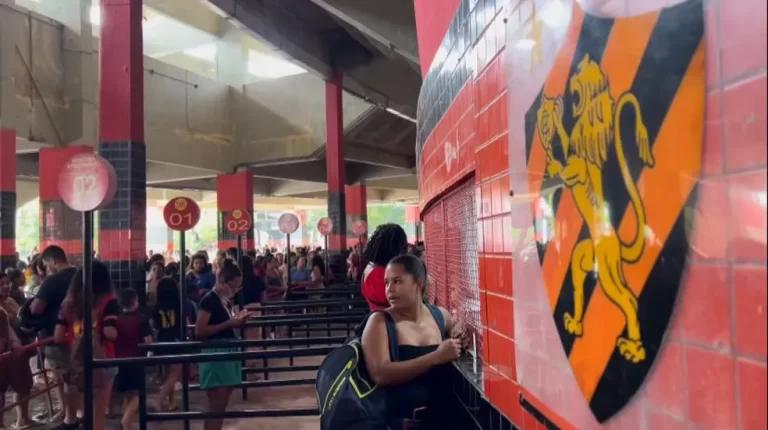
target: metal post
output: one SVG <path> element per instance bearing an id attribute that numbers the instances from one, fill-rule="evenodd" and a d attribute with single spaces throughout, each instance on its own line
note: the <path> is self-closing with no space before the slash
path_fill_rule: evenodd
<path id="1" fill-rule="evenodd" d="M 179 328 L 181 341 L 187 340 L 187 333 L 185 309 L 186 301 L 186 273 L 183 265 L 184 261 L 183 259 L 186 254 L 185 232 L 180 230 L 180 266 L 179 275 L 180 297 L 180 318 L 181 323 Z M 189 411 L 189 364 L 182 364 L 182 408 L 185 413 Z M 184 419 L 184 430 L 189 430 L 190 426 L 189 419 Z"/>
<path id="2" fill-rule="evenodd" d="M 290 288 L 291 279 L 290 276 L 290 266 L 291 262 L 290 257 L 291 251 L 290 238 L 290 234 L 286 234 L 286 238 L 287 248 L 285 255 L 285 263 L 287 268 L 286 279 L 286 283 L 289 288 Z"/>
<path id="3" fill-rule="evenodd" d="M 238 234 L 236 237 L 237 259 L 237 264 L 242 271 L 242 262 L 243 258 L 242 245 L 242 235 Z M 242 284 L 239 295 L 239 301 L 240 311 L 244 310 L 246 305 L 245 300 L 245 285 Z M 241 395 L 242 400 L 247 400 L 248 397 L 247 388 L 242 386 Z M 246 328 L 244 325 L 240 327 L 240 336 L 244 341 L 246 338 Z M 241 370 L 241 379 L 245 383 L 246 373 Z M 246 360 L 241 361 L 241 366 L 244 370 L 246 366 Z M 246 352 L 246 347 L 240 347 L 241 352 Z M 243 272 L 243 278 L 245 278 L 245 274 Z"/>
<path id="4" fill-rule="evenodd" d="M 328 250 L 328 237 L 326 234 L 324 237 L 324 258 L 325 272 L 324 274 L 326 278 L 330 269 L 329 262 L 328 257 L 329 259 Z M 324 281 L 325 283 L 325 278 Z"/>
<path id="5" fill-rule="evenodd" d="M 93 349 L 92 290 L 93 236 L 93 211 L 85 211 L 82 218 L 83 232 L 83 267 L 82 272 L 83 294 L 82 317 L 83 321 L 82 330 L 83 339 L 84 393 L 83 417 L 85 429 L 93 429 L 93 419 L 94 413 L 93 402 L 94 398 L 93 394 L 93 360 L 92 353 Z M 99 411 L 99 413 L 104 413 L 104 411 Z"/>
<path id="6" fill-rule="evenodd" d="M 147 401 L 146 382 L 146 367 L 142 366 L 142 376 L 139 382 L 139 403 L 138 407 L 139 425 L 139 430 L 147 430 L 147 410 L 146 405 Z"/>

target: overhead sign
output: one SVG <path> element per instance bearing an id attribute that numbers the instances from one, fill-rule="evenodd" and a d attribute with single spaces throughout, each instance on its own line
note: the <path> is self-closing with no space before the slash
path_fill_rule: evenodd
<path id="1" fill-rule="evenodd" d="M 58 178 L 58 191 L 65 204 L 73 210 L 84 212 L 103 208 L 110 204 L 116 194 L 117 182 L 116 173 L 113 166 L 103 158 L 96 154 L 90 153 L 79 153 L 71 157 L 60 170 Z"/>
<path id="2" fill-rule="evenodd" d="M 177 197 L 170 200 L 166 205 L 163 212 L 165 222 L 170 229 L 177 231 L 187 231 L 195 227 L 199 221 L 201 213 L 200 209 L 197 203 L 191 199 L 186 197 Z"/>
<path id="3" fill-rule="evenodd" d="M 280 231 L 285 234 L 291 234 L 298 230 L 299 226 L 299 219 L 295 214 L 288 212 L 282 214 L 278 220 L 278 226 Z"/>
<path id="4" fill-rule="evenodd" d="M 321 235 L 326 236 L 332 233 L 333 227 L 333 221 L 328 217 L 324 217 L 319 220 L 318 219 L 317 228 L 318 231 Z"/>
<path id="5" fill-rule="evenodd" d="M 252 218 L 247 210 L 236 209 L 226 213 L 224 219 L 224 226 L 227 231 L 235 235 L 239 235 L 246 234 L 252 227 Z"/>
<path id="6" fill-rule="evenodd" d="M 573 2 L 573 17 L 564 42 L 539 93 L 524 116 L 529 194 L 547 203 L 552 209 L 534 213 L 539 259 L 548 303 L 562 344 L 576 380 L 598 422 L 604 422 L 624 408 L 641 387 L 659 351 L 672 314 L 687 260 L 690 225 L 685 208 L 695 207 L 695 190 L 701 170 L 705 92 L 704 15 L 702 1 L 691 0 L 647 14 L 611 19 L 585 14 L 578 2 Z M 700 294 L 694 288 L 685 293 Z"/>
<path id="7" fill-rule="evenodd" d="M 352 232 L 357 236 L 362 236 L 366 234 L 367 230 L 367 225 L 366 221 L 362 220 L 358 220 L 353 223 L 352 228 Z"/>

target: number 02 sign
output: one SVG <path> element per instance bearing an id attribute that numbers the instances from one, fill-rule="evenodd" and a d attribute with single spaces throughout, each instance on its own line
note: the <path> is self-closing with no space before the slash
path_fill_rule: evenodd
<path id="1" fill-rule="evenodd" d="M 248 211 L 239 209 L 234 210 L 226 213 L 224 220 L 224 225 L 227 231 L 235 235 L 247 234 L 252 225 L 252 219 Z"/>
<path id="2" fill-rule="evenodd" d="M 72 156 L 61 168 L 58 179 L 58 190 L 65 204 L 74 210 L 83 212 L 99 209 L 109 205 L 116 193 L 116 173 L 112 165 L 100 156 L 92 153 L 80 153 Z"/>
<path id="3" fill-rule="evenodd" d="M 199 221 L 201 212 L 199 207 L 196 202 L 186 197 L 177 197 L 170 200 L 166 205 L 163 212 L 165 222 L 169 228 L 175 231 L 186 231 L 194 228 Z"/>

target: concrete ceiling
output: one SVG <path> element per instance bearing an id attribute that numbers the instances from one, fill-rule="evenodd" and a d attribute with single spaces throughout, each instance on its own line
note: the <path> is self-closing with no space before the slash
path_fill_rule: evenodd
<path id="1" fill-rule="evenodd" d="M 236 160 L 230 165 L 217 167 L 193 157 L 190 162 L 172 163 L 173 157 L 154 156 L 157 152 L 148 149 L 147 183 L 149 187 L 172 189 L 211 191 L 215 189 L 215 174 L 246 168 L 254 173 L 254 192 L 260 196 L 325 198 L 325 137 L 323 83 L 337 68 L 344 73 L 345 102 L 345 159 L 348 184 L 364 182 L 369 186 L 369 199 L 413 200 L 417 192 L 415 172 L 415 116 L 418 93 L 421 84 L 412 0 L 279 0 L 144 0 L 144 55 L 203 77 L 238 87 L 225 77 L 231 70 L 221 60 L 221 48 L 231 41 L 249 58 L 257 55 L 263 69 L 266 59 L 300 66 L 296 76 L 260 75 L 246 65 L 243 93 L 260 110 L 246 112 L 246 128 L 257 128 L 259 139 L 236 141 L 241 147 L 235 156 L 216 158 Z M 78 8 L 79 0 L 15 0 L 17 4 L 47 16 L 79 32 L 81 13 Z M 18 149 L 18 176 L 26 182 L 37 178 L 37 150 L 48 145 L 19 137 Z M 92 33 L 98 37 L 98 14 L 91 9 Z M 204 154 L 206 149 L 201 146 L 188 152 Z M 153 116 L 156 109 L 148 105 L 147 110 Z"/>

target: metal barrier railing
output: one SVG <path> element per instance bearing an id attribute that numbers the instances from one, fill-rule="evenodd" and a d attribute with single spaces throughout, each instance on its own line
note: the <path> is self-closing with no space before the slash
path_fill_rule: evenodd
<path id="1" fill-rule="evenodd" d="M 187 364 L 204 362 L 239 361 L 262 359 L 264 364 L 261 368 L 243 366 L 243 380 L 232 388 L 242 389 L 287 386 L 311 385 L 315 383 L 315 378 L 286 379 L 269 381 L 269 372 L 316 371 L 319 366 L 293 366 L 293 359 L 299 357 L 314 357 L 326 355 L 346 340 L 346 336 L 330 336 L 324 337 L 228 340 L 208 341 L 192 341 L 141 345 L 141 351 L 199 351 L 205 348 L 224 348 L 239 349 L 239 352 L 214 353 L 187 353 L 135 358 L 118 358 L 93 360 L 91 356 L 85 359 L 85 372 L 89 374 L 93 369 L 128 365 L 145 367 L 154 365 Z M 189 421 L 211 419 L 226 419 L 272 417 L 316 416 L 320 412 L 315 408 L 304 408 L 276 410 L 254 410 L 215 412 L 190 412 L 188 402 L 183 402 L 181 412 L 148 412 L 146 378 L 141 378 L 139 390 L 139 429 L 146 430 L 148 422 L 169 421 L 183 421 L 185 430 L 189 428 Z M 307 326 L 319 324 L 346 323 L 348 330 L 351 323 L 359 323 L 366 314 L 348 311 L 325 314 L 293 315 L 277 315 L 254 317 L 246 323 L 247 327 Z M 267 359 L 289 358 L 291 366 L 281 366 L 270 370 Z M 188 390 L 199 390 L 199 384 L 182 383 L 183 397 L 188 400 Z M 246 381 L 245 375 L 250 373 L 264 373 L 265 381 Z M 311 300 L 301 304 L 291 303 L 298 308 L 305 306 L 316 306 L 319 301 Z M 334 306 L 346 306 L 349 302 L 335 300 Z M 252 347 L 263 347 L 261 351 L 247 351 Z M 266 349 L 270 347 L 288 347 L 289 349 Z M 298 345 L 307 347 L 294 348 Z"/>
<path id="2" fill-rule="evenodd" d="M 36 350 L 37 359 L 40 364 L 41 369 L 30 374 L 33 379 L 37 376 L 42 376 L 45 387 L 39 390 L 34 390 L 34 384 L 30 394 L 0 409 L 0 423 L 2 423 L 5 413 L 22 404 L 42 395 L 47 395 L 47 401 L 48 417 L 52 419 L 55 415 L 53 404 L 53 400 L 51 396 L 51 391 L 59 386 L 62 382 L 57 379 L 52 383 L 49 377 L 49 373 L 53 373 L 50 369 L 46 369 L 41 349 L 44 346 L 53 343 L 53 336 L 24 346 L 16 353 L 25 355 L 32 350 Z M 0 354 L 0 368 L 8 366 L 4 361 L 19 359 L 13 356 L 15 352 L 9 351 L 4 353 Z M 5 393 L 0 393 L 1 396 Z"/>

